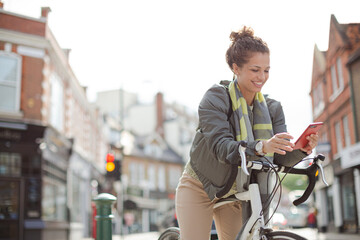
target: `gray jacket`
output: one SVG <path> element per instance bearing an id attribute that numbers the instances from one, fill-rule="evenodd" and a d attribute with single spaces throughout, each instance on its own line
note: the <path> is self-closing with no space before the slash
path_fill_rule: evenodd
<path id="1" fill-rule="evenodd" d="M 232 185 L 233 182 L 229 183 L 231 172 L 237 170 L 240 163 L 240 156 L 238 151 L 239 143 L 235 139 L 235 124 L 233 119 L 230 115 L 232 112 L 227 87 L 220 84 L 215 84 L 206 92 L 199 105 L 198 111 L 199 117 L 199 125 L 190 152 L 190 164 L 202 183 L 206 192 L 211 200 L 217 197 L 221 197 L 225 194 L 224 189 L 226 185 Z M 267 97 L 266 100 L 272 122 L 274 134 L 287 131 L 284 114 L 281 104 L 277 101 Z M 274 163 L 290 166 L 307 155 L 299 150 L 295 150 L 283 156 L 275 154 L 274 159 Z M 247 149 L 247 160 L 254 160 L 259 159 L 252 150 Z M 246 190 L 247 177 L 244 173 L 241 177 L 243 186 L 240 192 Z M 247 147 L 254 149 L 255 142 L 249 142 Z M 250 121 L 252 121 L 251 110 L 248 110 Z"/>

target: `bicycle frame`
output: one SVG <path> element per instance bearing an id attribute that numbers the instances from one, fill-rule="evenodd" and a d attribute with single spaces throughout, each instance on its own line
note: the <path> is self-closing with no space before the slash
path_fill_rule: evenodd
<path id="1" fill-rule="evenodd" d="M 242 201 L 249 201 L 250 199 L 250 202 L 252 213 L 250 217 L 245 226 L 240 238 L 240 240 L 245 240 L 249 238 L 251 235 L 251 239 L 260 239 L 260 229 L 265 227 L 264 217 L 265 216 L 261 215 L 262 209 L 262 204 L 260 195 L 259 186 L 257 183 L 254 183 L 249 185 L 249 190 L 245 192 L 235 194 L 236 198 Z"/>

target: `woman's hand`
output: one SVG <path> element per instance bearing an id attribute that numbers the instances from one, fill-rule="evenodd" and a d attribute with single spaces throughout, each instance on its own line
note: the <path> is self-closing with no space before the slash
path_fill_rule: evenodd
<path id="1" fill-rule="evenodd" d="M 308 139 L 308 144 L 303 148 L 299 149 L 302 151 L 307 153 L 308 155 L 312 153 L 312 149 L 313 149 L 317 146 L 318 142 L 318 134 L 311 134 L 311 135 L 306 137 L 307 141 Z"/>
<path id="2" fill-rule="evenodd" d="M 277 153 L 283 155 L 287 154 L 286 153 L 286 151 L 291 152 L 293 151 L 294 144 L 290 142 L 290 139 L 294 139 L 293 138 L 289 133 L 278 133 L 271 138 L 267 140 L 263 141 L 263 152 L 266 153 Z"/>

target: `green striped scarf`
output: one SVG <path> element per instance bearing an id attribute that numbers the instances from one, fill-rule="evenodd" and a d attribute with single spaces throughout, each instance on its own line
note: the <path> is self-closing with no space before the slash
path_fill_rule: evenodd
<path id="1" fill-rule="evenodd" d="M 239 89 L 236 79 L 230 83 L 229 88 L 229 92 L 232 104 L 232 108 L 234 113 L 233 116 L 235 118 L 235 122 L 240 124 L 235 124 L 236 136 L 236 140 L 239 141 L 243 140 L 248 142 L 260 140 L 265 140 L 270 139 L 273 135 L 272 123 L 266 102 L 265 98 L 261 92 L 256 93 L 253 105 L 253 123 L 251 123 L 249 117 L 248 113 L 248 109 L 246 101 Z M 268 154 L 265 156 L 272 158 L 274 154 Z"/>

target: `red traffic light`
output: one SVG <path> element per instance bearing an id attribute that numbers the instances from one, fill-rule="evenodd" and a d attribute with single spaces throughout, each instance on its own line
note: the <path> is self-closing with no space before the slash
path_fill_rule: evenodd
<path id="1" fill-rule="evenodd" d="M 115 167 L 114 161 L 115 159 L 114 155 L 110 153 L 109 152 L 106 156 L 106 165 L 105 167 L 107 172 L 111 172 L 114 171 Z"/>
<path id="2" fill-rule="evenodd" d="M 113 154 L 109 153 L 106 155 L 106 162 L 114 162 L 115 158 L 115 156 Z"/>

